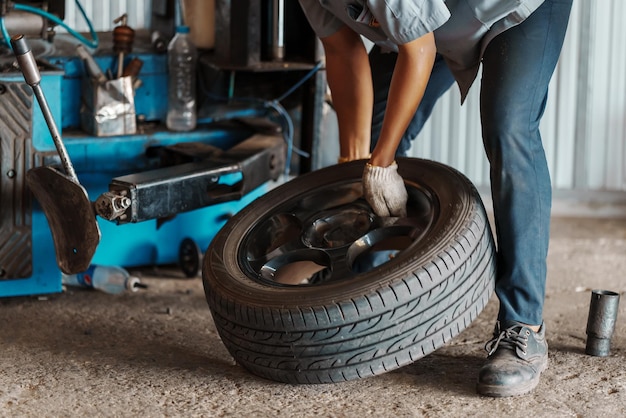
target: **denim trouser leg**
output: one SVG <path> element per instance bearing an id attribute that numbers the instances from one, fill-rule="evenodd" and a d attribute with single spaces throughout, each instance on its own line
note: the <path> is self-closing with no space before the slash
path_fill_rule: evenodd
<path id="1" fill-rule="evenodd" d="M 490 163 L 491 182 L 498 246 L 498 272 L 496 282 L 496 292 L 500 301 L 499 320 L 514 320 L 533 325 L 542 323 L 546 275 L 546 261 L 549 239 L 551 199 L 551 183 L 539 129 L 539 123 L 545 108 L 549 83 L 559 57 L 567 26 L 572 0 L 547 0 L 526 21 L 496 37 L 486 49 L 483 61 L 483 73 L 481 87 L 481 113 L 484 146 Z M 397 155 L 405 155 L 410 146 L 410 141 L 419 133 L 438 98 L 455 82 L 444 61 L 438 57 L 423 99 L 401 142 Z M 373 74 L 375 100 L 372 127 L 372 143 L 377 140 L 381 128 L 389 85 L 397 54 L 382 54 L 375 48 L 370 55 Z"/>
<path id="2" fill-rule="evenodd" d="M 442 56 L 437 55 L 429 81 L 422 100 L 401 141 L 396 153 L 397 156 L 405 156 L 411 145 L 411 141 L 418 135 L 431 113 L 439 97 L 445 93 L 455 81 Z M 373 150 L 381 131 L 387 101 L 387 97 L 395 64 L 397 57 L 397 53 L 382 53 L 379 48 L 375 46 L 370 53 L 370 60 L 374 89 L 374 102 L 372 126 L 372 139 L 371 150 Z"/>
<path id="3" fill-rule="evenodd" d="M 490 163 L 491 186 L 498 243 L 498 273 L 496 283 L 496 292 L 500 301 L 499 320 L 515 320 L 532 325 L 541 324 L 545 293 L 546 261 L 549 239 L 551 199 L 551 182 L 538 125 L 545 109 L 549 82 L 558 60 L 566 31 L 572 0 L 548 0 L 525 21 L 497 37 L 488 46 L 483 58 L 483 73 L 481 87 L 481 114 L 484 146 Z"/>

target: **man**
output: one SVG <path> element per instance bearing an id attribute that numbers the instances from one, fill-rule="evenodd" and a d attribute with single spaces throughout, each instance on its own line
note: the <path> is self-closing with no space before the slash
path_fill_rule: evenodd
<path id="1" fill-rule="evenodd" d="M 557 63 L 567 27 L 572 0 L 341 0 L 300 0 L 301 7 L 325 47 L 328 82 L 339 122 L 341 161 L 369 158 L 363 174 L 364 195 L 378 216 L 403 216 L 408 197 L 394 159 L 406 151 L 428 117 L 437 99 L 456 81 L 464 99 L 482 64 L 481 105 L 483 143 L 489 160 L 498 250 L 498 271 L 495 287 L 500 306 L 493 339 L 487 343 L 488 359 L 479 373 L 477 389 L 481 395 L 500 397 L 526 394 L 535 388 L 548 362 L 548 351 L 542 314 L 544 302 L 551 199 L 550 178 L 538 127 L 547 99 L 548 84 Z M 369 58 L 360 38 L 361 34 L 376 44 Z M 375 145 L 369 155 L 371 138 Z"/>

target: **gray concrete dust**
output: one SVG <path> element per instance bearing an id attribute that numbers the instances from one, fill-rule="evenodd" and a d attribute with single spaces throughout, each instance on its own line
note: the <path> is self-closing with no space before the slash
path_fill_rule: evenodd
<path id="1" fill-rule="evenodd" d="M 621 301 L 610 357 L 593 357 L 585 354 L 585 330 L 592 288 L 626 291 L 626 220 L 555 218 L 552 226 L 545 319 L 550 350 L 550 365 L 536 391 L 528 396 L 502 399 L 481 398 L 475 394 L 475 379 L 485 356 L 483 347 L 493 328 L 497 305 L 495 296 L 474 323 L 446 346 L 407 367 L 376 377 L 332 385 L 288 385 L 256 378 L 237 365 L 224 347 L 215 329 L 199 278 L 187 279 L 175 269 L 145 269 L 139 272 L 150 288 L 140 292 L 113 296 L 93 291 L 73 289 L 43 298 L 0 298 L 0 417 L 175 417 L 208 416 L 259 417 L 491 417 L 626 417 L 626 300 Z"/>

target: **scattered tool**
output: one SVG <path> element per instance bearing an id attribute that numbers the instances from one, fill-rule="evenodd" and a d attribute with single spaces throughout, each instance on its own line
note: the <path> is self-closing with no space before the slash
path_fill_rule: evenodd
<path id="1" fill-rule="evenodd" d="M 132 46 L 134 41 L 135 31 L 127 25 L 127 13 L 117 18 L 112 22 L 116 24 L 121 23 L 121 24 L 113 29 L 113 49 L 118 55 L 118 67 L 117 76 L 118 78 L 122 77 L 124 70 L 124 56 L 132 51 Z"/>
<path id="2" fill-rule="evenodd" d="M 138 76 L 143 65 L 143 61 L 135 56 L 128 64 L 124 69 L 122 76 L 125 77 L 132 77 L 132 85 L 134 90 L 137 90 L 142 85 L 142 81 L 138 77 Z"/>
<path id="3" fill-rule="evenodd" d="M 100 84 L 104 83 L 108 80 L 106 76 L 98 65 L 93 57 L 86 49 L 81 43 L 76 48 L 77 53 L 79 57 L 83 59 L 85 66 L 90 77 Z"/>
<path id="4" fill-rule="evenodd" d="M 167 51 L 167 43 L 165 39 L 162 34 L 158 31 L 153 31 L 151 35 L 151 43 L 156 53 L 163 53 Z"/>
<path id="5" fill-rule="evenodd" d="M 122 76 L 126 77 L 127 76 L 136 77 L 138 76 L 143 65 L 143 61 L 135 56 L 128 64 L 124 69 L 122 75 Z"/>

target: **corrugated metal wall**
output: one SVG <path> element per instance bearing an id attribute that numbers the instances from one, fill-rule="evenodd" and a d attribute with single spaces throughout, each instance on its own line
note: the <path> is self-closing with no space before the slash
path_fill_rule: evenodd
<path id="1" fill-rule="evenodd" d="M 108 1 L 90 0 L 78 0 L 82 6 L 96 31 L 110 31 L 117 25 L 112 22 L 120 16 L 126 13 L 128 17 L 127 24 L 136 29 L 149 27 L 150 23 L 151 9 L 151 0 L 112 0 Z M 64 22 L 69 25 L 72 29 L 82 32 L 88 31 L 88 26 L 84 19 L 76 7 L 76 0 L 66 0 L 66 14 Z"/>
<path id="2" fill-rule="evenodd" d="M 622 0 L 576 0 L 574 4 L 566 40 L 559 64 L 551 84 L 549 100 L 541 128 L 555 189 L 578 192 L 626 192 L 626 32 L 620 27 L 626 19 L 626 3 Z M 488 186 L 488 169 L 481 142 L 478 108 L 478 83 L 471 91 L 466 103 L 461 108 L 458 92 L 453 88 L 439 102 L 432 117 L 411 150 L 412 155 L 433 159 L 452 165 L 468 175 L 477 186 Z M 124 13 L 128 14 L 130 25 L 136 28 L 148 27 L 150 20 L 150 0 L 121 0 L 104 2 L 93 0 L 80 0 L 97 30 L 110 30 L 116 17 Z M 74 0 L 67 0 L 66 22 L 76 29 L 85 31 L 87 27 L 76 10 Z M 332 153 L 336 152 L 336 131 L 326 128 L 326 134 L 322 140 L 333 144 L 321 144 L 316 150 Z M 336 156 L 332 155 L 319 161 L 336 161 Z"/>

